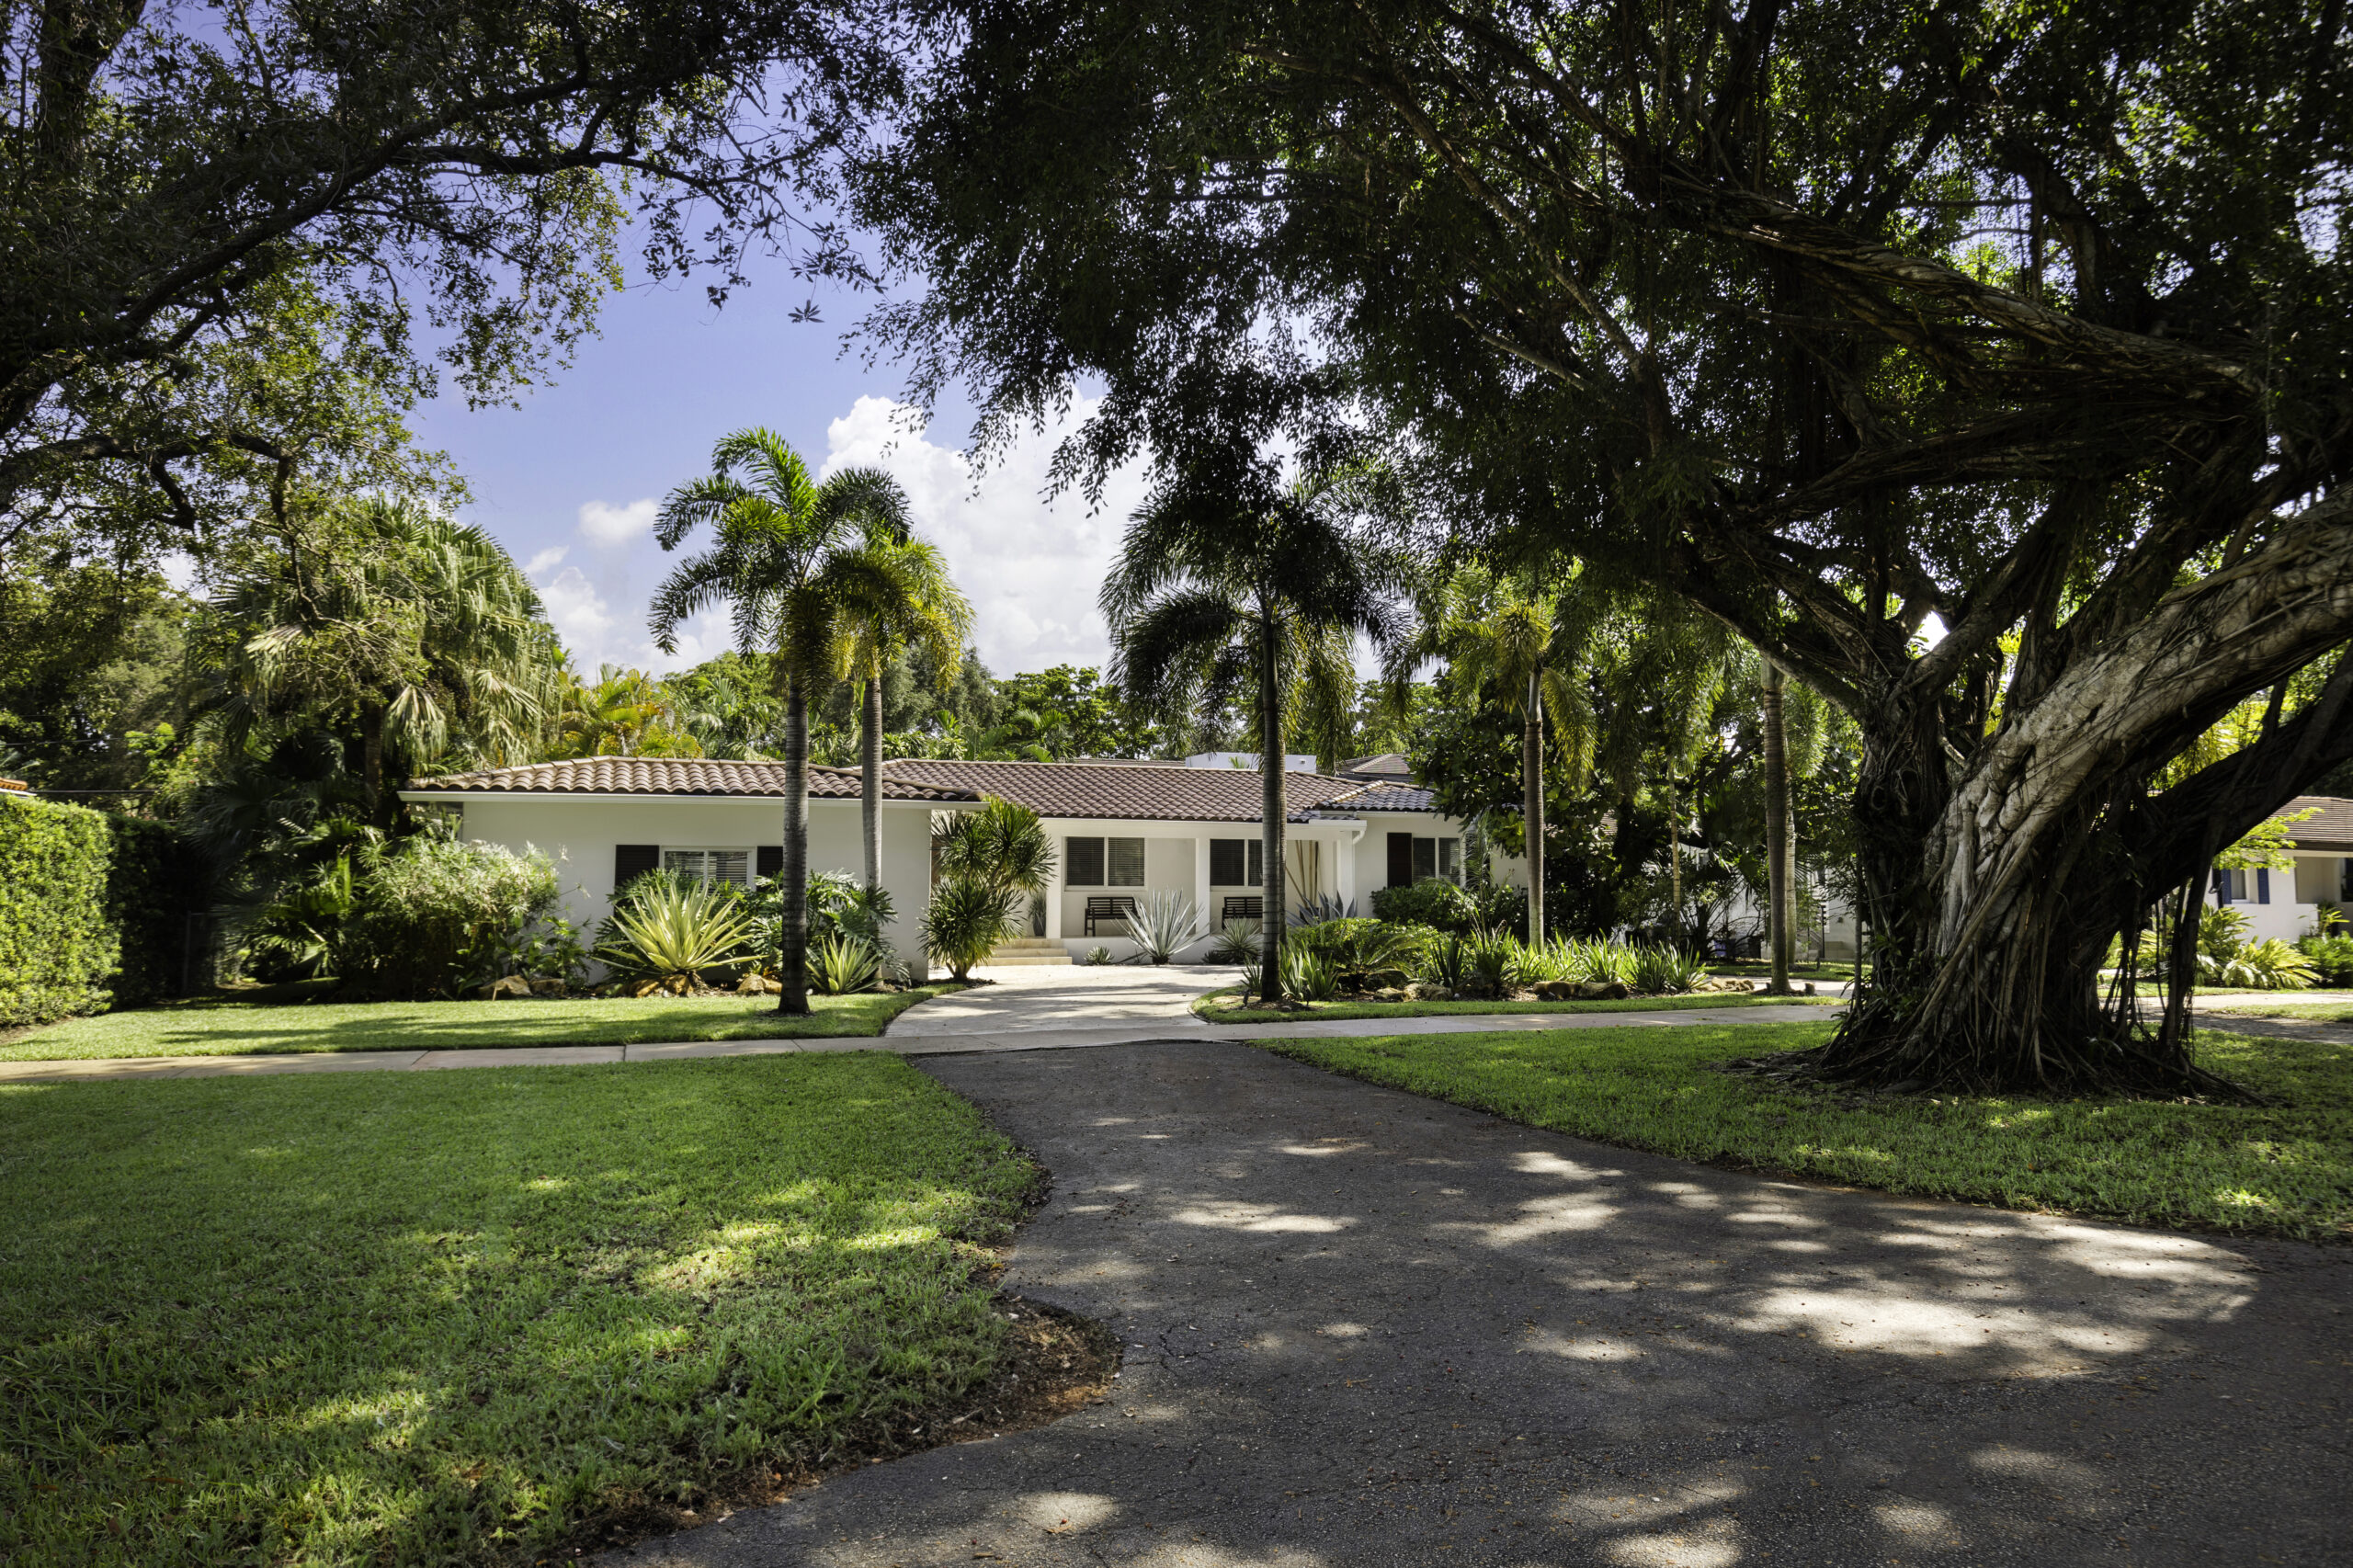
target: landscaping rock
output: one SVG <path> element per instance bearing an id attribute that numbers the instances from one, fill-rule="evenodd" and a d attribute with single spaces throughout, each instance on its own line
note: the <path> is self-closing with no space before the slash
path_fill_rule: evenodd
<path id="1" fill-rule="evenodd" d="M 1409 977 L 1404 971 L 1393 968 L 1384 968 L 1367 972 L 1362 978 L 1362 988 L 1370 991 L 1375 991 L 1404 988 L 1408 984 Z"/>
<path id="2" fill-rule="evenodd" d="M 757 973 L 747 973 L 740 979 L 734 989 L 737 994 L 747 995 L 779 994 L 783 989 L 780 983 Z"/>
<path id="3" fill-rule="evenodd" d="M 660 979 L 645 978 L 630 984 L 626 994 L 633 999 L 642 999 L 652 996 L 663 989 L 664 983 Z"/>
<path id="4" fill-rule="evenodd" d="M 1607 999 L 1624 999 L 1631 994 L 1630 988 L 1625 983 L 1618 981 L 1588 981 L 1575 985 L 1574 992 L 1577 998 L 1589 1000 Z"/>
<path id="5" fill-rule="evenodd" d="M 534 996 L 560 998 L 569 995 L 569 983 L 563 977 L 544 977 L 529 982 L 529 991 Z"/>
<path id="6" fill-rule="evenodd" d="M 1539 982 L 1533 988 L 1533 994 L 1537 998 L 1544 1000 L 1568 1000 L 1576 996 L 1579 989 L 1575 983 L 1559 980 Z"/>
<path id="7" fill-rule="evenodd" d="M 488 1000 L 505 997 L 529 997 L 531 994 L 531 984 L 520 976 L 510 975 L 503 977 L 477 989 L 475 994 L 480 999 Z"/>
<path id="8" fill-rule="evenodd" d="M 1402 1003 L 1412 999 L 1409 991 L 1392 986 L 1381 988 L 1370 994 L 1369 999 L 1376 1002 L 1386 1003 Z"/>

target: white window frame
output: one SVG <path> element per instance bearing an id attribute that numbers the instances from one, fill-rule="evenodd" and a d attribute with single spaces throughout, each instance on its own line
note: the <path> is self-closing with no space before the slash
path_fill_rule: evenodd
<path id="1" fill-rule="evenodd" d="M 680 846 L 665 844 L 658 847 L 658 867 L 665 871 L 686 869 L 672 865 L 670 857 L 692 855 L 704 858 L 699 869 L 693 873 L 697 881 L 706 885 L 718 881 L 735 887 L 739 892 L 749 892 L 756 880 L 756 846 Z M 709 858 L 720 855 L 732 855 L 741 858 L 741 879 L 713 873 Z"/>

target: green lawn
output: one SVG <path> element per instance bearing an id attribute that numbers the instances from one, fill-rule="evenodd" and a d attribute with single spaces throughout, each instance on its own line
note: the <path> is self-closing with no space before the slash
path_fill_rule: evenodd
<path id="1" fill-rule="evenodd" d="M 1285 1010 L 1231 1006 L 1234 991 L 1232 987 L 1196 999 L 1192 1009 L 1208 1022 L 1220 1025 L 1304 1021 L 1308 1019 L 1345 1019 L 1503 1014 L 1568 1014 L 1725 1008 L 1813 1003 L 1838 1006 L 1837 997 L 1768 996 L 1733 993 L 1586 1001 L 1416 1001 L 1391 1004 L 1346 1000 L 1302 1004 Z"/>
<path id="2" fill-rule="evenodd" d="M 1964 1201 L 2105 1215 L 2147 1224 L 2251 1232 L 2309 1239 L 2353 1239 L 2353 1046 L 2207 1032 L 2198 1036 L 2202 1063 L 2277 1102 L 2263 1107 L 1959 1097 L 1871 1099 L 1774 1085 L 1708 1069 L 1723 1059 L 1813 1044 L 1828 1035 L 1827 1023 L 1436 1035 L 1267 1041 L 1264 1048 L 1303 1062 L 1555 1131 L 1691 1159 Z"/>
<path id="3" fill-rule="evenodd" d="M 1790 974 L 1794 982 L 1827 982 L 1836 983 L 1850 983 L 1855 977 L 1855 964 L 1848 961 L 1823 963 L 1799 962 L 1791 964 Z M 1761 981 L 1770 979 L 1771 968 L 1770 961 L 1735 960 L 1710 960 L 1706 965 L 1707 971 L 1713 975 L 1745 978 Z"/>
<path id="4" fill-rule="evenodd" d="M 150 1565 L 530 1562 L 597 1518 L 662 1505 L 701 1506 L 780 1463 L 809 1461 L 990 1376 L 1004 1340 L 978 1246 L 1008 1233 L 1036 1171 L 966 1103 L 890 1055 L 858 1052 L 526 1071 L 0 1086 L 0 1562 Z"/>
<path id="5" fill-rule="evenodd" d="M 812 1015 L 790 1019 L 777 1014 L 774 999 L 738 996 L 471 1001 L 416 1003 L 259 1005 L 231 1000 L 190 1002 L 70 1020 L 0 1043 L 0 1061 L 633 1043 L 735 1039 L 873 1036 L 906 1007 L 959 987 L 944 983 L 901 992 L 811 997 Z"/>
<path id="6" fill-rule="evenodd" d="M 2262 1017 L 2298 1018 L 2333 1023 L 2353 1023 L 2353 1004 L 2341 1001 L 2319 1002 L 2264 1002 L 2251 1006 L 2234 1005 L 2227 1008 L 2216 1007 L 2208 1010 L 2208 1015 L 2223 1014 Z"/>

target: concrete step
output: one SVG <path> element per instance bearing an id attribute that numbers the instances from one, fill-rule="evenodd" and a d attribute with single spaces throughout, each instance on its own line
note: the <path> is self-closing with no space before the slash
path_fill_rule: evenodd
<path id="1" fill-rule="evenodd" d="M 990 967 L 1021 966 L 1070 966 L 1074 961 L 1065 953 L 1009 953 L 998 949 L 984 961 Z"/>
<path id="2" fill-rule="evenodd" d="M 985 961 L 992 966 L 1015 965 L 1066 965 L 1072 962 L 1064 944 L 1061 939 L 1040 937 L 1017 937 L 999 944 Z"/>

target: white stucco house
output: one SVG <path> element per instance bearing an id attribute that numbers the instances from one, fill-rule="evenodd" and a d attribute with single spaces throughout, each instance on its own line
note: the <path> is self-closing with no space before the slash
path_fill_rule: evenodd
<path id="1" fill-rule="evenodd" d="M 2289 818 L 2309 811 L 2314 814 L 2286 828 L 2293 846 L 2293 869 L 2215 870 L 2206 894 L 2208 903 L 2231 906 L 2246 916 L 2251 938 L 2278 937 L 2290 941 L 2314 931 L 2323 905 L 2339 906 L 2353 917 L 2353 799 L 2313 796 L 2296 798 L 2278 814 Z"/>
<path id="2" fill-rule="evenodd" d="M 881 873 L 898 911 L 889 939 L 912 964 L 923 962 L 915 931 L 931 887 L 930 836 L 935 814 L 977 807 L 986 796 L 1007 799 L 1037 812 L 1056 847 L 1056 882 L 1032 913 L 1031 952 L 1058 959 L 1104 945 L 1119 957 L 1131 952 L 1117 914 L 1122 901 L 1166 890 L 1190 897 L 1208 932 L 1228 916 L 1256 915 L 1261 887 L 1260 774 L 1230 767 L 1131 761 L 1040 763 L 899 759 L 884 764 L 881 808 Z M 558 860 L 570 919 L 589 923 L 603 918 L 617 883 L 659 865 L 743 885 L 780 868 L 785 765 L 774 762 L 598 756 L 424 779 L 401 793 L 411 803 L 456 809 L 462 837 L 545 852 Z M 1294 899 L 1336 895 L 1369 914 L 1372 891 L 1423 876 L 1461 874 L 1464 824 L 1433 810 L 1430 793 L 1401 777 L 1403 758 L 1364 758 L 1336 776 L 1286 770 L 1286 858 Z M 859 769 L 811 767 L 810 869 L 861 875 Z M 1179 957 L 1202 956 L 1208 936 Z M 1509 878 L 1517 862 L 1497 862 L 1497 874 Z"/>

